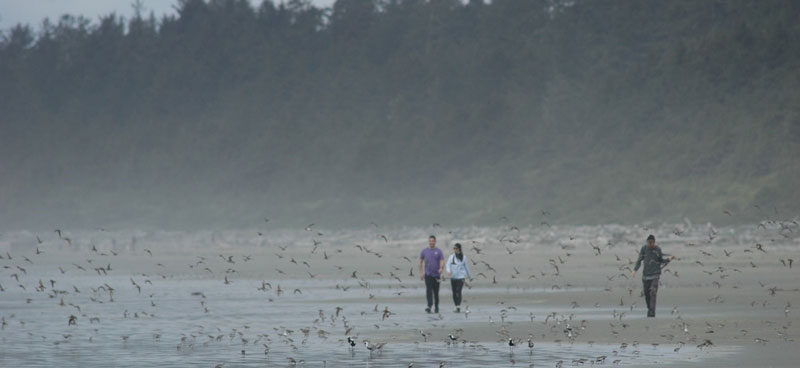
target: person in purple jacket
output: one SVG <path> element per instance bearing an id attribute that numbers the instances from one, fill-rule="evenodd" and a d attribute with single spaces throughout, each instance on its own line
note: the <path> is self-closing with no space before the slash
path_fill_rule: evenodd
<path id="1" fill-rule="evenodd" d="M 428 313 L 431 313 L 431 305 L 435 306 L 435 313 L 439 313 L 439 296 L 440 276 L 444 267 L 444 259 L 442 251 L 436 247 L 436 237 L 430 234 L 428 247 L 422 250 L 419 259 L 419 269 L 420 279 L 424 279 L 426 287 L 427 308 L 424 310 Z"/>

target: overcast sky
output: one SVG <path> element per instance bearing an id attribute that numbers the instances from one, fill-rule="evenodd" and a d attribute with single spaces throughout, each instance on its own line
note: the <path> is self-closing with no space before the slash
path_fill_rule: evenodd
<path id="1" fill-rule="evenodd" d="M 95 22 L 101 16 L 114 12 L 127 18 L 133 13 L 132 4 L 135 0 L 0 0 L 0 30 L 6 30 L 18 23 L 31 24 L 37 29 L 43 19 L 47 17 L 54 21 L 63 14 L 82 15 Z M 159 19 L 162 14 L 175 14 L 173 6 L 178 0 L 141 0 L 147 13 L 153 10 Z M 335 0 L 312 0 L 317 6 L 330 6 Z M 249 0 L 255 5 L 261 4 L 262 0 Z M 282 1 L 274 0 L 275 4 Z"/>

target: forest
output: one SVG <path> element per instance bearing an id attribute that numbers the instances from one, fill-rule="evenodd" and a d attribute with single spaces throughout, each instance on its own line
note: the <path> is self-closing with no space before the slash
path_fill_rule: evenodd
<path id="1" fill-rule="evenodd" d="M 446 226 L 496 225 L 504 218 L 521 225 L 681 222 L 735 224 L 798 216 L 800 207 L 800 2 L 789 0 L 681 0 L 659 1 L 567 0 L 337 0 L 329 9 L 301 0 L 253 4 L 246 0 L 176 0 L 176 14 L 158 18 L 138 5 L 127 15 L 109 14 L 96 20 L 69 14 L 37 24 L 19 24 L 0 33 L 0 229 L 78 227 L 208 228 L 266 226 L 284 226 L 361 227 L 369 224 L 423 226 L 436 222 Z"/>

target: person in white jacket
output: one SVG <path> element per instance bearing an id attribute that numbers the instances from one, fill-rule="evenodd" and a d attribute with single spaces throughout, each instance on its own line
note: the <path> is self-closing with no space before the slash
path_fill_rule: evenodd
<path id="1" fill-rule="evenodd" d="M 450 276 L 451 280 L 452 294 L 455 306 L 455 312 L 460 313 L 460 306 L 462 299 L 462 289 L 466 278 L 471 279 L 470 273 L 467 260 L 462 251 L 462 246 L 459 242 L 454 245 L 454 254 L 451 254 L 446 262 L 446 270 Z"/>

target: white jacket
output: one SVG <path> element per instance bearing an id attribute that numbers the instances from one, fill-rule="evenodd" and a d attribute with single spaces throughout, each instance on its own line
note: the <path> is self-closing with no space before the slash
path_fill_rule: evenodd
<path id="1" fill-rule="evenodd" d="M 458 279 L 471 278 L 470 271 L 469 271 L 467 258 L 464 254 L 462 261 L 459 261 L 455 256 L 455 254 L 451 254 L 445 264 L 447 272 L 451 274 L 451 279 Z"/>

